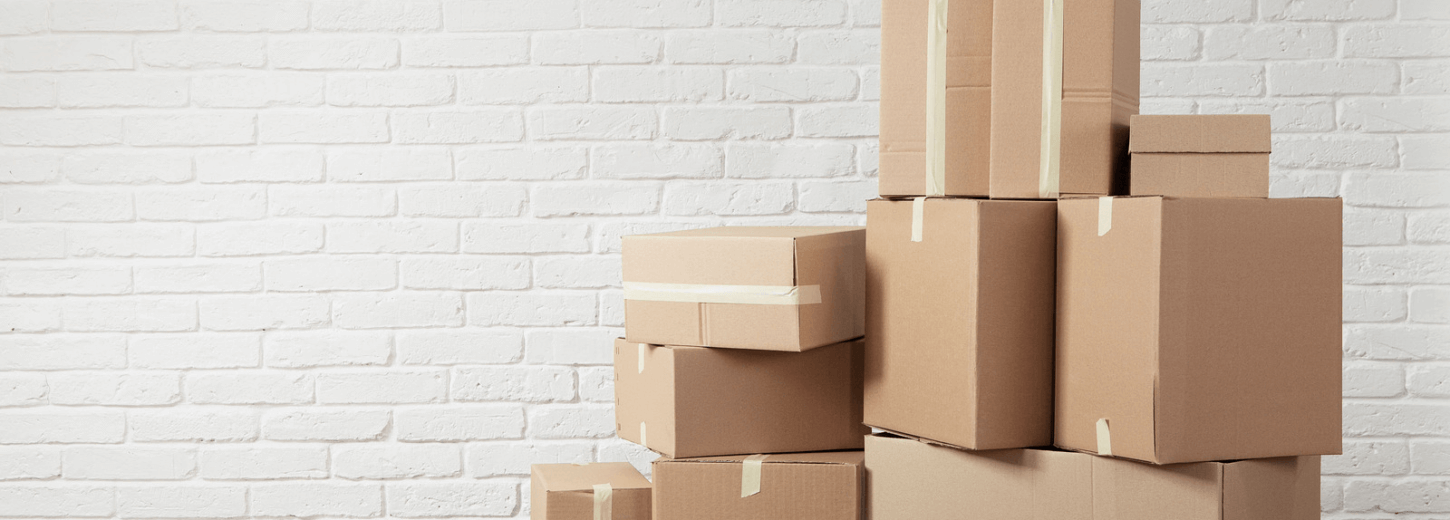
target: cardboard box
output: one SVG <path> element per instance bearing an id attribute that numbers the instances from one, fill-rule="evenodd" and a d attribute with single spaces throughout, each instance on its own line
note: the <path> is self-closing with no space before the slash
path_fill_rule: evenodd
<path id="1" fill-rule="evenodd" d="M 614 346 L 617 435 L 672 458 L 752 453 L 860 449 L 863 437 L 870 430 L 861 424 L 863 343 L 858 340 L 797 353 L 645 345 L 618 340 Z"/>
<path id="2" fill-rule="evenodd" d="M 868 268 L 867 344 L 864 416 L 867 425 L 972 449 L 990 449 L 1047 445 L 1051 443 L 1055 253 L 1055 203 L 1051 201 L 1010 201 L 954 198 L 928 198 L 920 202 L 921 219 L 915 219 L 917 201 L 875 200 L 868 202 L 867 264 Z M 920 220 L 921 241 L 913 241 L 914 220 Z"/>
<path id="3" fill-rule="evenodd" d="M 596 508 L 609 509 L 613 520 L 651 520 L 651 494 L 652 484 L 627 462 L 581 464 L 537 464 L 531 466 L 531 516 L 536 520 L 590 520 L 601 518 L 595 514 Z M 609 489 L 599 489 L 599 485 L 607 485 Z"/>
<path id="4" fill-rule="evenodd" d="M 1059 204 L 1059 245 L 1055 443 L 1059 447 L 1159 463 L 1172 463 L 1340 453 L 1341 446 L 1341 201 L 1337 199 L 1180 199 L 1157 197 L 1063 199 Z"/>
<path id="5" fill-rule="evenodd" d="M 1047 95 L 1047 99 L 1060 99 L 1059 132 L 1055 147 L 1049 138 L 1047 149 L 1059 149 L 1057 192 L 1045 190 L 1041 164 L 1053 156 L 1044 152 L 1044 125 L 1053 110 L 1045 110 L 1044 76 L 1058 60 L 1045 57 L 1046 21 L 1044 1 L 994 0 L 993 13 L 990 195 L 994 198 L 1052 198 L 1076 194 L 1121 194 L 1127 191 L 1129 118 L 1138 112 L 1140 60 L 1140 0 L 1061 0 L 1061 97 Z"/>
<path id="6" fill-rule="evenodd" d="M 1298 457 L 1158 466 L 1079 453 L 1036 449 L 969 452 L 899 438 L 872 436 L 866 443 L 870 517 L 874 520 L 921 520 L 971 518 L 1014 520 L 1318 520 L 1320 513 L 1319 457 Z"/>
<path id="7" fill-rule="evenodd" d="M 928 195 L 926 185 L 928 117 L 928 17 L 930 0 L 884 0 L 881 5 L 881 30 L 879 190 L 882 197 Z M 992 0 L 947 0 L 945 93 L 942 114 L 945 120 L 944 195 L 987 196 L 991 108 Z"/>
<path id="8" fill-rule="evenodd" d="M 1131 155 L 1130 195 L 1158 195 L 1180 197 L 1268 197 L 1269 185 L 1271 138 L 1270 116 L 1266 115 L 1134 115 L 1131 121 L 1130 151 Z"/>
<path id="9" fill-rule="evenodd" d="M 623 237 L 622 254 L 627 339 L 632 342 L 643 343 L 786 351 L 802 351 L 863 336 L 864 330 L 864 227 L 721 227 Z"/>
<path id="10" fill-rule="evenodd" d="M 656 490 L 654 497 L 655 520 L 857 520 L 863 518 L 863 451 L 845 451 L 768 455 L 719 457 L 654 461 L 653 468 Z"/>

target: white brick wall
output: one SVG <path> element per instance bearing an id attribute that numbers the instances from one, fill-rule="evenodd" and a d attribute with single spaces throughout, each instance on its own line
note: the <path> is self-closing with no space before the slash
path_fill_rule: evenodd
<path id="1" fill-rule="evenodd" d="M 720 224 L 856 224 L 875 189 L 880 0 L 0 0 L 0 433 L 0 518 L 527 517 L 529 463 L 629 460 L 647 470 L 648 453 L 613 437 L 610 342 L 623 322 L 618 277 L 620 235 Z M 1143 106 L 1147 113 L 1273 113 L 1276 130 L 1275 196 L 1345 196 L 1345 456 L 1325 458 L 1323 505 L 1328 519 L 1441 518 L 1450 513 L 1450 103 L 1450 0 L 1143 0 Z"/>

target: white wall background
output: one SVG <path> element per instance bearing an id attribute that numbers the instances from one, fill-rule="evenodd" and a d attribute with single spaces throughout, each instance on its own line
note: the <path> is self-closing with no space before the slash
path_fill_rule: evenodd
<path id="1" fill-rule="evenodd" d="M 875 190 L 879 4 L 872 0 L 180 0 L 0 0 L 0 191 L 0 291 L 0 518 L 525 517 L 529 462 L 648 459 L 639 449 L 613 438 L 609 339 L 620 331 L 619 235 L 717 224 L 855 223 Z M 1450 216 L 1444 194 L 1450 166 L 1450 2 L 1442 0 L 1143 0 L 1144 113 L 1272 112 L 1276 118 L 1274 195 L 1345 197 L 1345 451 L 1325 461 L 1323 507 L 1329 519 L 1444 518 L 1450 513 Z"/>

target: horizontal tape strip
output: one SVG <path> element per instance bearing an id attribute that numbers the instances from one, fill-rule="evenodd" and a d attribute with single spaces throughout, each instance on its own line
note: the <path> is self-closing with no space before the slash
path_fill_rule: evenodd
<path id="1" fill-rule="evenodd" d="M 817 304 L 823 302 L 819 285 L 788 286 L 682 284 L 639 282 L 624 282 L 624 299 L 642 301 L 665 301 L 676 302 L 778 305 L 794 305 Z"/>

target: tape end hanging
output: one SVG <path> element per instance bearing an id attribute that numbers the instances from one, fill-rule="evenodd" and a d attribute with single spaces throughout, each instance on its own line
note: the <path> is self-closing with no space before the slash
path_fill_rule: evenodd
<path id="1" fill-rule="evenodd" d="M 1099 418 L 1096 423 L 1097 443 L 1097 454 L 1103 456 L 1113 456 L 1112 448 L 1111 436 L 1108 419 L 1104 418 Z"/>
<path id="2" fill-rule="evenodd" d="M 646 423 L 642 421 L 640 424 L 639 429 L 640 445 L 648 448 Z"/>
<path id="3" fill-rule="evenodd" d="M 741 498 L 748 497 L 759 493 L 761 488 L 761 477 L 763 462 L 767 455 L 753 455 L 745 458 L 742 462 L 742 471 Z"/>
<path id="4" fill-rule="evenodd" d="M 1097 236 L 1103 236 L 1109 232 L 1112 227 L 1112 213 L 1113 197 L 1108 196 L 1098 198 L 1098 221 Z"/>
<path id="5" fill-rule="evenodd" d="M 595 484 L 593 487 L 594 494 L 593 499 L 594 510 L 593 515 L 594 520 L 612 520 L 612 486 L 609 484 Z"/>
<path id="6" fill-rule="evenodd" d="M 924 203 L 927 197 L 918 197 L 913 199 L 912 208 L 911 242 L 923 242 L 924 212 Z"/>
<path id="7" fill-rule="evenodd" d="M 637 373 L 642 373 L 645 367 L 645 358 L 648 352 L 648 345 L 644 343 L 640 343 L 638 346 Z"/>

